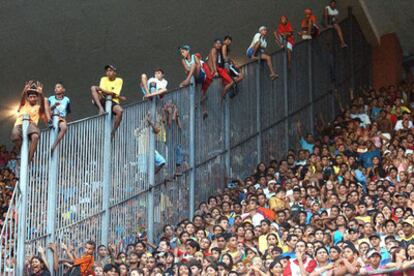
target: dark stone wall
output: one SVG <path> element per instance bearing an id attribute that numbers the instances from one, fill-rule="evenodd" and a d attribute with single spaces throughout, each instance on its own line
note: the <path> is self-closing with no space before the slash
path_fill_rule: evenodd
<path id="1" fill-rule="evenodd" d="M 169 88 L 176 87 L 183 74 L 180 64 L 177 46 L 183 43 L 189 43 L 194 50 L 205 55 L 210 47 L 214 38 L 230 34 L 234 37 L 233 55 L 242 58 L 253 34 L 260 25 L 268 25 L 273 31 L 281 14 L 288 15 L 297 29 L 304 9 L 307 5 L 311 5 L 317 15 L 321 15 L 324 2 L 292 0 L 163 0 L 154 1 L 132 0 L 72 0 L 68 1 L 54 0 L 17 0 L 0 2 L 0 12 L 1 24 L 0 63 L 2 67 L 0 76 L 1 110 L 0 115 L 1 129 L 0 142 L 6 143 L 14 120 L 11 116 L 18 101 L 24 81 L 31 79 L 38 79 L 44 83 L 46 94 L 51 95 L 55 81 L 63 81 L 67 89 L 67 96 L 71 97 L 73 113 L 70 120 L 77 119 L 97 113 L 89 99 L 89 89 L 91 85 L 96 84 L 103 73 L 103 64 L 112 63 L 118 67 L 120 76 L 124 78 L 123 95 L 128 96 L 128 102 L 137 101 L 142 97 L 138 92 L 138 76 L 143 72 L 151 73 L 152 68 L 161 67 L 166 71 L 166 77 L 170 83 Z M 269 38 L 269 51 L 278 49 L 273 39 Z M 342 14 L 346 15 L 346 10 L 342 7 Z"/>

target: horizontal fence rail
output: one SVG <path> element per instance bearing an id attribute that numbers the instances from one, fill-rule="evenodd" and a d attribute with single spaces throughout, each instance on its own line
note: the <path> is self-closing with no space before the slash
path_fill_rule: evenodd
<path id="1" fill-rule="evenodd" d="M 79 249 L 86 240 L 93 239 L 98 244 L 111 242 L 122 248 L 135 241 L 138 235 L 147 235 L 152 242 L 162 230 L 162 226 L 168 223 L 175 223 L 194 214 L 195 205 L 223 188 L 225 182 L 233 177 L 246 177 L 259 161 L 268 161 L 281 158 L 289 149 L 296 146 L 300 138 L 294 129 L 298 119 L 312 131 L 315 118 L 320 117 L 327 122 L 333 120 L 340 110 L 333 91 L 338 89 L 342 103 L 349 103 L 348 89 L 369 83 L 370 69 L 370 48 L 363 36 L 354 18 L 350 17 L 341 23 L 349 47 L 341 50 L 333 29 L 322 31 L 319 37 L 310 41 L 300 41 L 294 48 L 291 69 L 288 69 L 286 53 L 283 49 L 272 54 L 272 61 L 279 74 L 279 80 L 270 81 L 268 69 L 262 63 L 250 62 L 241 68 L 245 77 L 238 85 L 238 93 L 232 100 L 228 97 L 222 102 L 220 97 L 222 86 L 220 81 L 215 80 L 209 89 L 205 102 L 209 116 L 204 119 L 201 104 L 201 93 L 195 85 L 171 91 L 161 98 L 155 98 L 142 102 L 125 106 L 121 125 L 112 139 L 110 132 L 112 126 L 110 101 L 107 105 L 105 114 L 70 123 L 66 135 L 52 157 L 50 146 L 56 136 L 57 128 L 43 131 L 34 160 L 28 168 L 25 194 L 16 189 L 1 234 L 0 274 L 7 274 L 16 267 L 23 267 L 24 263 L 17 263 L 17 243 L 24 241 L 24 251 L 26 256 L 37 254 L 39 245 L 45 248 L 49 242 L 70 244 Z M 156 175 L 155 158 L 158 153 L 167 161 Z M 17 211 L 22 203 L 26 202 L 27 216 L 18 218 Z M 23 218 L 26 223 L 24 231 L 17 233 L 18 224 Z M 149 125 L 148 118 L 160 129 L 156 134 Z M 49 253 L 48 263 L 53 265 L 53 258 Z"/>

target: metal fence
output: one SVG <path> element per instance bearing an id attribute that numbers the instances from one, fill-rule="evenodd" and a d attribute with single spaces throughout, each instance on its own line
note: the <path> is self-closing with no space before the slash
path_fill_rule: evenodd
<path id="1" fill-rule="evenodd" d="M 204 120 L 200 104 L 201 94 L 196 86 L 171 91 L 163 97 L 126 106 L 122 123 L 115 136 L 111 139 L 111 112 L 71 123 L 65 137 L 55 153 L 51 156 L 50 147 L 57 134 L 57 128 L 43 131 L 35 159 L 30 166 L 26 166 L 22 156 L 20 189 L 16 189 L 1 234 L 0 257 L 0 273 L 6 274 L 12 270 L 19 274 L 23 268 L 24 257 L 38 252 L 38 245 L 45 247 L 49 242 L 70 243 L 77 247 L 90 238 L 100 244 L 114 243 L 124 247 L 135 240 L 137 234 L 146 229 L 149 240 L 154 240 L 165 223 L 175 223 L 194 214 L 195 205 L 223 188 L 225 181 L 233 177 L 243 178 L 248 175 L 258 162 L 281 158 L 288 149 L 296 146 L 299 138 L 294 127 L 298 119 L 313 132 L 314 117 L 321 116 L 327 121 L 331 121 L 339 111 L 333 92 L 334 88 L 339 90 L 343 102 L 348 102 L 346 89 L 369 83 L 370 69 L 370 48 L 363 36 L 354 18 L 350 17 L 342 22 L 349 48 L 340 50 L 334 30 L 325 30 L 316 40 L 298 42 L 293 51 L 292 69 L 288 69 L 286 54 L 282 49 L 271 56 L 280 77 L 277 81 L 270 81 L 266 67 L 257 62 L 250 62 L 241 68 L 246 78 L 238 85 L 239 93 L 232 99 L 227 98 L 221 104 L 220 93 L 222 88 L 219 80 L 214 81 L 208 92 L 206 103 L 210 115 Z M 165 157 L 167 163 L 160 173 L 154 174 L 154 160 L 155 150 Z M 146 121 L 148 113 L 161 130 L 155 135 Z M 169 121 L 165 115 L 177 110 L 180 124 L 175 120 Z M 26 206 L 27 215 L 22 215 L 20 206 Z M 111 111 L 111 100 L 106 102 L 106 110 Z M 19 210 L 19 224 L 16 225 L 16 210 Z M 49 253 L 48 260 L 52 265 L 52 257 Z"/>

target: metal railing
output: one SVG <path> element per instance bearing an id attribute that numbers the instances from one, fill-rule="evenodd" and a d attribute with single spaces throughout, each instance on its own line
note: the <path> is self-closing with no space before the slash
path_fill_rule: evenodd
<path id="1" fill-rule="evenodd" d="M 343 91 L 369 82 L 370 58 L 369 47 L 352 15 L 341 23 L 349 48 L 340 50 L 334 29 L 323 31 L 316 40 L 298 42 L 294 49 L 292 67 L 289 71 L 285 50 L 280 50 L 272 54 L 272 60 L 281 78 L 273 82 L 268 77 L 267 68 L 258 62 L 250 62 L 241 68 L 245 77 L 238 87 L 239 93 L 232 99 L 227 98 L 221 103 L 221 81 L 214 81 L 207 94 L 208 118 L 204 120 L 200 104 L 201 94 L 194 85 L 168 92 L 162 99 L 157 98 L 125 106 L 122 123 L 115 136 L 111 139 L 111 100 L 106 101 L 106 114 L 70 123 L 64 138 L 52 156 L 50 149 L 58 130 L 55 116 L 55 129 L 42 131 L 38 149 L 34 160 L 29 167 L 24 165 L 23 158 L 28 148 L 23 148 L 20 184 L 21 190 L 16 190 L 2 232 L 0 273 L 6 273 L 15 262 L 17 271 L 23 271 L 24 257 L 36 254 L 38 245 L 46 246 L 50 242 L 66 242 L 77 246 L 89 239 L 95 240 L 97 244 L 117 243 L 123 246 L 135 241 L 136 234 L 146 228 L 149 240 L 154 240 L 164 224 L 177 222 L 181 219 L 192 217 L 196 205 L 221 189 L 226 180 L 236 176 L 241 178 L 247 176 L 258 162 L 278 159 L 286 153 L 287 149 L 295 146 L 299 139 L 293 127 L 299 118 L 312 132 L 315 116 L 320 114 L 326 121 L 332 121 L 339 110 L 333 92 L 334 88 Z M 173 104 L 178 109 L 180 124 L 163 120 L 163 116 Z M 155 150 L 165 157 L 167 163 L 160 173 L 154 174 L 154 160 Z M 155 135 L 146 121 L 148 113 L 162 130 Z M 16 237 L 15 206 L 21 211 L 27 209 L 27 215 L 19 216 L 19 233 Z M 347 93 L 341 93 L 342 101 L 348 103 Z M 28 179 L 24 179 L 24 169 L 28 169 Z M 53 264 L 52 256 L 48 254 L 48 264 Z M 28 144 L 27 137 L 24 146 Z"/>

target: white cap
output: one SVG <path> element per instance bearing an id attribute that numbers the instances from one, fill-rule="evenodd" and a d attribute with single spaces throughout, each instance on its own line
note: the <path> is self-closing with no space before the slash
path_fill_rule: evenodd
<path id="1" fill-rule="evenodd" d="M 259 32 L 261 32 L 263 30 L 267 30 L 267 27 L 266 26 L 262 26 L 259 28 Z"/>

